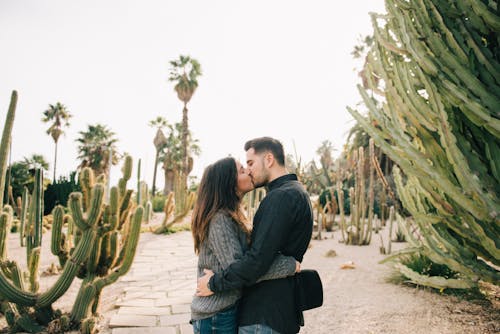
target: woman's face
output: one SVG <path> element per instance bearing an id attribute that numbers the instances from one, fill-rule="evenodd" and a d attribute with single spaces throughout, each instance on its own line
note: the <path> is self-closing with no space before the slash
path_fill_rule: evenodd
<path id="1" fill-rule="evenodd" d="M 238 173 L 237 180 L 237 192 L 241 197 L 248 192 L 254 189 L 254 188 L 251 177 L 250 176 L 247 169 L 242 166 L 240 162 L 236 161 L 237 173 Z"/>

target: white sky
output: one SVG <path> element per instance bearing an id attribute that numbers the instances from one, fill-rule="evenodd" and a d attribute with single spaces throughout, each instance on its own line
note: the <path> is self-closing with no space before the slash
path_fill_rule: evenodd
<path id="1" fill-rule="evenodd" d="M 243 143 L 250 138 L 266 135 L 281 139 L 288 154 L 294 152 L 293 144 L 304 162 L 312 160 L 321 142 L 328 139 L 340 151 L 353 121 L 345 106 L 353 106 L 361 100 L 355 86 L 359 81 L 354 68 L 359 66 L 350 53 L 360 37 L 372 32 L 369 12 L 384 12 L 383 0 L 319 1 L 272 0 L 240 1 L 231 0 L 207 1 L 133 1 L 1 0 L 0 5 L 0 115 L 3 125 L 12 89 L 18 90 L 19 100 L 13 133 L 12 160 L 17 161 L 34 153 L 44 155 L 52 169 L 54 146 L 53 140 L 45 132 L 49 125 L 41 122 L 43 110 L 59 101 L 66 105 L 73 115 L 70 127 L 59 140 L 57 175 L 67 174 L 78 166 L 76 138 L 90 124 L 103 123 L 117 134 L 119 150 L 129 152 L 135 160 L 142 159 L 143 178 L 151 185 L 154 157 L 153 138 L 156 132 L 146 124 L 160 114 L 172 123 L 181 121 L 182 105 L 168 80 L 169 62 L 182 54 L 190 55 L 201 63 L 203 75 L 199 80 L 199 87 L 188 106 L 191 131 L 200 142 L 203 153 L 195 162 L 193 174 L 199 176 L 206 165 L 229 154 L 244 160 Z M 163 187 L 163 171 L 159 168 L 157 187 Z M 118 167 L 111 172 L 118 178 Z"/>

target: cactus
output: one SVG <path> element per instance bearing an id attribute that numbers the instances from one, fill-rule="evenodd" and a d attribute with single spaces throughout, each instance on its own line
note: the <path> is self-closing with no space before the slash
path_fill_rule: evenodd
<path id="1" fill-rule="evenodd" d="M 0 149 L 0 210 L 4 203 L 4 196 L 6 180 L 7 164 L 10 149 L 11 139 L 11 135 L 14 121 L 17 102 L 17 92 L 13 90 L 11 97 L 9 108 L 7 113 L 1 140 Z"/>
<path id="2" fill-rule="evenodd" d="M 359 91 L 369 111 L 367 118 L 349 107 L 348 110 L 380 147 L 404 171 L 404 180 L 397 168 L 394 173 L 398 193 L 405 208 L 414 218 L 422 240 L 413 240 L 413 248 L 402 253 L 418 252 L 438 264 L 445 265 L 460 275 L 459 282 L 431 279 L 414 274 L 398 265 L 409 279 L 421 284 L 433 286 L 466 288 L 476 286 L 480 280 L 496 284 L 500 281 L 498 266 L 500 262 L 500 198 L 500 116 L 498 112 L 500 104 L 500 65 L 498 55 L 499 18 L 497 2 L 483 2 L 475 0 L 441 1 L 422 0 L 409 2 L 386 0 L 387 15 L 372 14 L 375 42 L 366 64 L 366 73 L 376 74 L 384 86 L 383 106 L 379 107 L 370 94 L 360 86 Z M 368 88 L 377 93 L 381 88 L 371 80 Z M 407 240 L 412 240 L 411 233 L 405 233 Z M 377 23 L 381 20 L 385 21 L 383 28 Z"/>
<path id="3" fill-rule="evenodd" d="M 346 227 L 347 229 L 346 223 L 344 209 L 344 192 L 342 188 L 342 182 L 338 181 L 336 186 L 338 197 L 338 203 L 340 219 L 340 223 L 339 225 L 343 242 L 345 243 L 347 241 L 346 236 Z"/>
<path id="4" fill-rule="evenodd" d="M 370 244 L 372 234 L 374 218 L 373 210 L 374 204 L 374 165 L 373 161 L 374 151 L 374 143 L 370 139 L 369 149 L 370 153 L 369 168 L 368 195 L 366 195 L 365 186 L 366 181 L 365 174 L 366 161 L 363 147 L 359 147 L 357 151 L 354 151 L 353 158 L 355 166 L 355 186 L 349 189 L 350 209 L 351 216 L 348 225 L 345 222 L 343 207 L 343 194 L 340 181 L 337 185 L 337 191 L 339 195 L 339 207 L 341 219 L 341 223 L 342 237 L 346 244 L 366 245 Z"/>
<path id="5" fill-rule="evenodd" d="M 90 168 L 84 168 L 79 175 L 83 193 L 71 193 L 68 200 L 71 216 L 65 216 L 62 207 L 58 206 L 53 210 L 52 237 L 51 251 L 58 257 L 63 269 L 61 274 L 55 283 L 44 292 L 38 292 L 38 269 L 42 239 L 43 192 L 42 187 L 43 178 L 40 170 L 35 171 L 35 186 L 31 197 L 25 189 L 20 207 L 21 240 L 25 242 L 27 249 L 29 286 L 25 286 L 22 272 L 16 262 L 6 260 L 7 252 L 6 243 L 8 231 L 13 218 L 13 210 L 7 205 L 0 212 L 0 311 L 4 314 L 9 326 L 10 332 L 22 332 L 39 333 L 46 327 L 63 331 L 80 327 L 81 331 L 87 333 L 95 333 L 99 300 L 103 288 L 112 283 L 128 271 L 132 263 L 140 234 L 140 226 L 143 214 L 143 208 L 130 202 L 132 191 L 126 189 L 126 184 L 131 174 L 132 158 L 126 157 L 119 186 L 111 188 L 109 203 L 104 202 L 105 178 L 101 177 L 95 178 Z M 53 310 L 52 304 L 65 293 L 77 276 L 83 279 L 72 313 L 68 316 Z M 4 140 L 10 136 L 17 95 L 13 94 L 0 149 L 1 166 L 3 166 L 8 152 L 9 140 Z M 64 223 L 68 224 L 66 235 L 62 230 Z"/>
<path id="6" fill-rule="evenodd" d="M 257 211 L 259 205 L 261 200 L 265 197 L 266 191 L 264 188 L 257 188 L 246 194 L 245 195 L 243 199 L 243 205 L 245 209 L 246 207 L 246 215 L 249 221 L 252 221 L 256 211 Z"/>
<path id="7" fill-rule="evenodd" d="M 175 202 L 174 197 L 176 197 L 174 193 L 169 193 L 165 202 L 164 209 L 165 215 L 161 225 L 157 227 L 152 229 L 153 233 L 160 234 L 168 232 L 171 227 L 175 224 L 183 221 L 189 212 L 193 208 L 196 198 L 196 192 L 190 192 L 185 201 L 186 201 L 183 206 L 184 207 L 183 211 L 178 213 L 174 215 L 173 219 L 170 222 L 169 219 L 174 213 L 176 209 L 174 202 Z"/>

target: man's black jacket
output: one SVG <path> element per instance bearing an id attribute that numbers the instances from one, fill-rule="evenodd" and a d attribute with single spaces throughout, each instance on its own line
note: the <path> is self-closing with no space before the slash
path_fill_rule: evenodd
<path id="1" fill-rule="evenodd" d="M 306 251 L 312 235 L 313 217 L 309 196 L 302 185 L 294 174 L 287 174 L 272 181 L 268 186 L 268 193 L 260 204 L 253 221 L 252 242 L 250 248 L 242 258 L 230 265 L 227 269 L 220 273 L 216 273 L 209 281 L 211 290 L 215 292 L 236 288 L 246 287 L 239 305 L 239 326 L 255 324 L 264 324 L 283 334 L 298 332 L 300 328 L 299 323 L 299 315 L 295 307 L 295 300 L 294 281 L 293 277 L 264 281 L 254 285 L 258 278 L 267 272 L 275 257 L 279 253 L 290 256 L 301 262 Z"/>

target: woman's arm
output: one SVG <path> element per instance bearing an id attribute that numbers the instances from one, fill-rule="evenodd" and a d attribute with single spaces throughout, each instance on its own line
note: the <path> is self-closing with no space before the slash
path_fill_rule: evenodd
<path id="1" fill-rule="evenodd" d="M 282 278 L 294 275 L 298 269 L 299 265 L 295 258 L 291 256 L 285 256 L 279 253 L 275 258 L 268 271 L 256 281 L 259 282 L 266 280 L 269 280 Z"/>
<path id="2" fill-rule="evenodd" d="M 243 249 L 239 239 L 239 232 L 238 234 L 239 227 L 232 219 L 232 218 L 224 214 L 220 213 L 213 217 L 210 223 L 207 239 L 208 245 L 211 250 L 217 259 L 222 268 L 225 269 L 232 263 L 243 256 Z M 216 270 L 215 268 L 209 268 Z"/>

